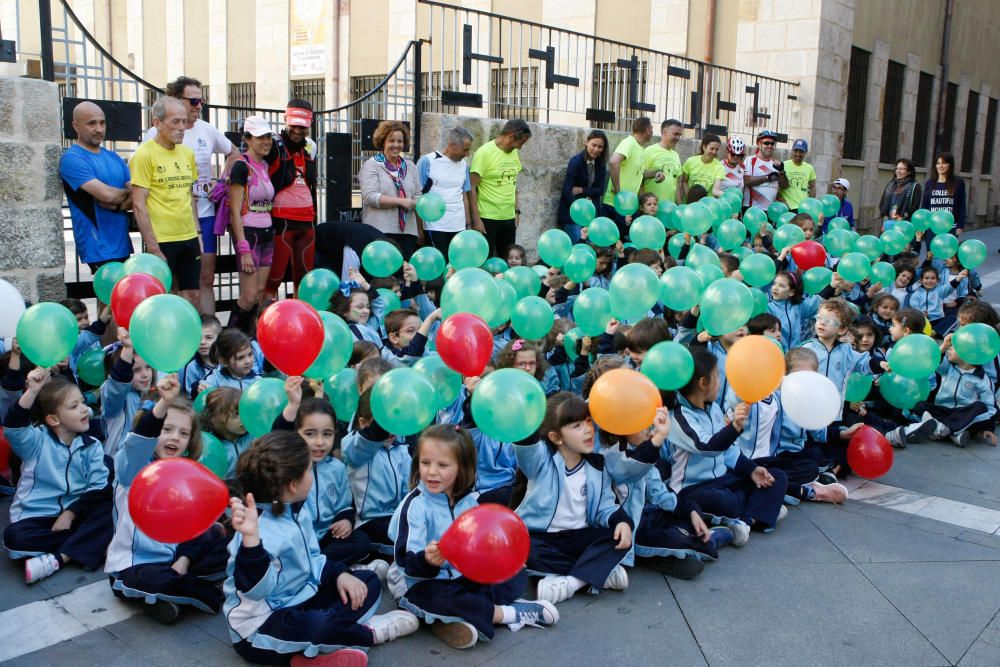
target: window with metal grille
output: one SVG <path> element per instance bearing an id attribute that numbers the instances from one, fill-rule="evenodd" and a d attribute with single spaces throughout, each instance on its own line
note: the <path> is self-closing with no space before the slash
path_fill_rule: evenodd
<path id="1" fill-rule="evenodd" d="M 355 179 L 364 161 L 374 155 L 374 151 L 361 151 L 362 133 L 361 119 L 372 119 L 385 120 L 387 116 L 387 95 L 385 86 L 363 101 L 351 107 L 349 123 L 352 136 L 352 173 Z M 351 100 L 357 100 L 367 94 L 378 86 L 387 75 L 372 75 L 351 77 Z M 356 188 L 357 184 L 355 180 L 352 186 Z"/>
<path id="2" fill-rule="evenodd" d="M 322 77 L 316 79 L 294 80 L 290 82 L 290 98 L 304 99 L 312 105 L 314 112 L 322 111 L 325 107 L 325 81 Z"/>
<path id="3" fill-rule="evenodd" d="M 617 130 L 631 132 L 631 122 L 644 113 L 630 108 L 630 91 L 629 70 L 619 67 L 617 62 L 595 62 L 593 66 L 592 107 L 599 110 L 615 112 L 615 123 L 594 122 L 594 127 L 602 129 Z M 648 78 L 648 61 L 641 61 L 637 70 L 638 76 L 638 102 L 646 102 L 645 94 Z"/>
<path id="4" fill-rule="evenodd" d="M 934 78 L 931 74 L 921 72 L 919 78 L 914 128 L 914 135 L 912 160 L 916 166 L 925 166 L 927 162 L 928 142 L 931 120 L 931 109 Z"/>
<path id="5" fill-rule="evenodd" d="M 989 98 L 986 119 L 986 125 L 984 135 L 984 144 L 981 168 L 981 173 L 990 175 L 992 168 L 993 150 L 996 139 L 995 135 L 997 122 L 998 102 L 997 98 Z"/>
<path id="6" fill-rule="evenodd" d="M 958 91 L 958 85 L 954 83 L 948 83 L 946 89 L 945 109 L 943 133 L 938 148 L 938 152 L 948 152 L 952 151 L 954 132 L 955 113 Z"/>
<path id="7" fill-rule="evenodd" d="M 253 114 L 256 107 L 256 93 L 255 82 L 247 82 L 243 83 L 228 83 L 228 106 L 237 110 L 229 114 L 229 126 L 227 130 L 231 132 L 239 132 L 242 125 L 242 119 Z"/>
<path id="8" fill-rule="evenodd" d="M 905 70 L 905 66 L 901 63 L 889 61 L 888 64 L 883 106 L 882 129 L 879 160 L 883 163 L 894 162 L 898 157 L 897 155 Z"/>
<path id="9" fill-rule="evenodd" d="M 421 73 L 424 94 L 423 99 L 423 110 L 428 112 L 441 113 L 457 113 L 457 107 L 451 106 L 445 107 L 441 102 L 442 90 L 455 90 L 454 83 L 457 78 L 457 72 L 452 70 Z"/>
<path id="10" fill-rule="evenodd" d="M 491 96 L 490 113 L 491 117 L 504 119 L 521 118 L 530 122 L 537 122 L 539 117 L 538 102 L 538 67 L 519 67 L 517 68 L 507 68 L 491 69 Z"/>
<path id="11" fill-rule="evenodd" d="M 969 91 L 967 103 L 966 120 L 964 132 L 960 170 L 964 172 L 971 172 L 974 160 L 974 148 L 976 132 L 976 127 L 978 116 L 979 94 L 973 91 Z"/>
<path id="12" fill-rule="evenodd" d="M 843 158 L 854 159 L 861 159 L 863 154 L 864 136 L 864 124 L 869 74 L 870 52 L 852 46 L 849 72 L 843 154 Z"/>

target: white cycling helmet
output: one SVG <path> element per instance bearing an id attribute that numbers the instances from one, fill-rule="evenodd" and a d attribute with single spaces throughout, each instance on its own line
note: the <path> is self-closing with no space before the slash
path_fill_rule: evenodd
<path id="1" fill-rule="evenodd" d="M 732 136 L 728 142 L 728 150 L 733 153 L 739 155 L 743 155 L 745 152 L 745 141 L 741 138 L 737 136 Z"/>

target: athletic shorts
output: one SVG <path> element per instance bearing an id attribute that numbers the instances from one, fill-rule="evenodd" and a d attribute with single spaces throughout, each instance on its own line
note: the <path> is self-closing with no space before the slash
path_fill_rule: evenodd
<path id="1" fill-rule="evenodd" d="M 270 227 L 266 228 L 244 227 L 244 235 L 251 248 L 251 253 L 256 267 L 261 268 L 270 267 L 272 263 L 274 251 L 274 230 Z"/>
<path id="2" fill-rule="evenodd" d="M 110 263 L 116 262 L 120 263 L 124 263 L 129 257 L 124 257 L 122 258 L 118 258 L 112 259 L 102 260 L 95 262 L 88 262 L 87 264 L 92 274 L 96 274 L 99 269 L 103 266 Z"/>
<path id="3" fill-rule="evenodd" d="M 215 224 L 215 216 L 207 216 L 199 218 L 199 222 L 201 230 L 202 244 L 203 252 L 207 254 L 216 254 L 218 250 L 218 238 L 215 234 L 214 230 Z"/>
<path id="4" fill-rule="evenodd" d="M 176 288 L 181 291 L 200 290 L 200 282 L 201 246 L 197 237 L 186 241 L 163 242 L 159 243 L 160 249 L 166 259 L 168 265 L 174 275 Z"/>

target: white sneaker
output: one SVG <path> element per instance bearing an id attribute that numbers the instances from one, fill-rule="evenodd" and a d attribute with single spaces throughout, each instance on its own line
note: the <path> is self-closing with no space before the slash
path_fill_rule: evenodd
<path id="1" fill-rule="evenodd" d="M 34 557 L 30 558 L 25 561 L 25 581 L 28 585 L 34 583 L 50 576 L 60 569 L 61 565 L 60 560 L 53 555 L 47 553 Z"/>
<path id="2" fill-rule="evenodd" d="M 389 569 L 389 565 L 386 561 L 379 559 L 375 559 L 368 563 L 351 565 L 348 569 L 352 572 L 365 570 L 374 572 L 382 583 L 386 582 Z"/>
<path id="3" fill-rule="evenodd" d="M 777 523 L 783 520 L 787 517 L 788 513 L 787 507 L 783 503 L 779 509 L 777 517 Z"/>
<path id="4" fill-rule="evenodd" d="M 899 427 L 885 433 L 885 437 L 892 447 L 901 449 L 906 447 L 905 427 Z"/>
<path id="5" fill-rule="evenodd" d="M 386 578 L 387 586 L 393 598 L 397 601 L 403 597 L 407 591 L 407 586 L 405 578 L 400 568 L 395 564 L 389 566 Z"/>
<path id="6" fill-rule="evenodd" d="M 516 632 L 526 626 L 538 627 L 551 626 L 558 622 L 560 617 L 559 613 L 553 604 L 544 600 L 533 601 L 515 600 L 511 605 L 516 613 L 516 621 L 508 625 L 511 632 Z"/>
<path id="7" fill-rule="evenodd" d="M 943 439 L 951 435 L 951 430 L 947 426 L 940 422 L 937 422 L 937 426 L 934 432 L 933 437 L 936 439 Z"/>
<path id="8" fill-rule="evenodd" d="M 950 436 L 951 440 L 959 447 L 964 448 L 968 443 L 970 439 L 970 435 L 968 429 L 958 434 L 952 433 Z"/>
<path id="9" fill-rule="evenodd" d="M 848 491 L 846 487 L 838 483 L 834 484 L 822 484 L 818 482 L 814 482 L 808 485 L 815 491 L 814 501 L 819 502 L 827 502 L 840 504 L 846 501 L 848 497 Z"/>
<path id="10" fill-rule="evenodd" d="M 543 577 L 538 583 L 537 590 L 537 598 L 542 601 L 546 601 L 552 604 L 557 604 L 570 598 L 575 592 L 566 576 L 552 576 Z"/>
<path id="11" fill-rule="evenodd" d="M 621 565 L 617 565 L 609 574 L 602 587 L 602 589 L 614 590 L 627 590 L 629 582 L 626 569 Z"/>
<path id="12" fill-rule="evenodd" d="M 731 544 L 736 547 L 741 547 L 747 544 L 750 538 L 751 529 L 749 525 L 742 521 L 733 519 L 723 523 L 733 532 L 733 538 Z"/>
<path id="13" fill-rule="evenodd" d="M 409 635 L 419 630 L 419 620 L 414 614 L 401 610 L 395 610 L 383 614 L 372 616 L 365 625 L 373 632 L 375 645 L 383 644 L 401 637 Z"/>

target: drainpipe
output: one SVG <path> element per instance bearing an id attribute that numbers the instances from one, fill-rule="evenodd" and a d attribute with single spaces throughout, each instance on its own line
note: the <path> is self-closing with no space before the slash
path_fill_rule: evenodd
<path id="1" fill-rule="evenodd" d="M 945 129 L 945 121 L 947 101 L 949 54 L 950 32 L 953 12 L 954 0 L 946 0 L 945 15 L 942 33 L 942 43 L 940 60 L 941 74 L 941 83 L 939 87 L 939 91 L 935 140 L 935 154 L 942 152 Z"/>
<path id="2" fill-rule="evenodd" d="M 339 92 L 340 84 L 340 58 L 339 54 L 340 48 L 340 0 L 333 0 L 332 5 L 332 46 L 331 44 L 333 68 L 332 66 L 331 93 L 332 104 L 327 102 L 327 108 L 335 108 L 340 106 Z"/>
<path id="3" fill-rule="evenodd" d="M 710 63 L 714 63 L 714 37 L 716 18 L 717 0 L 709 0 L 708 7 L 704 62 Z"/>

